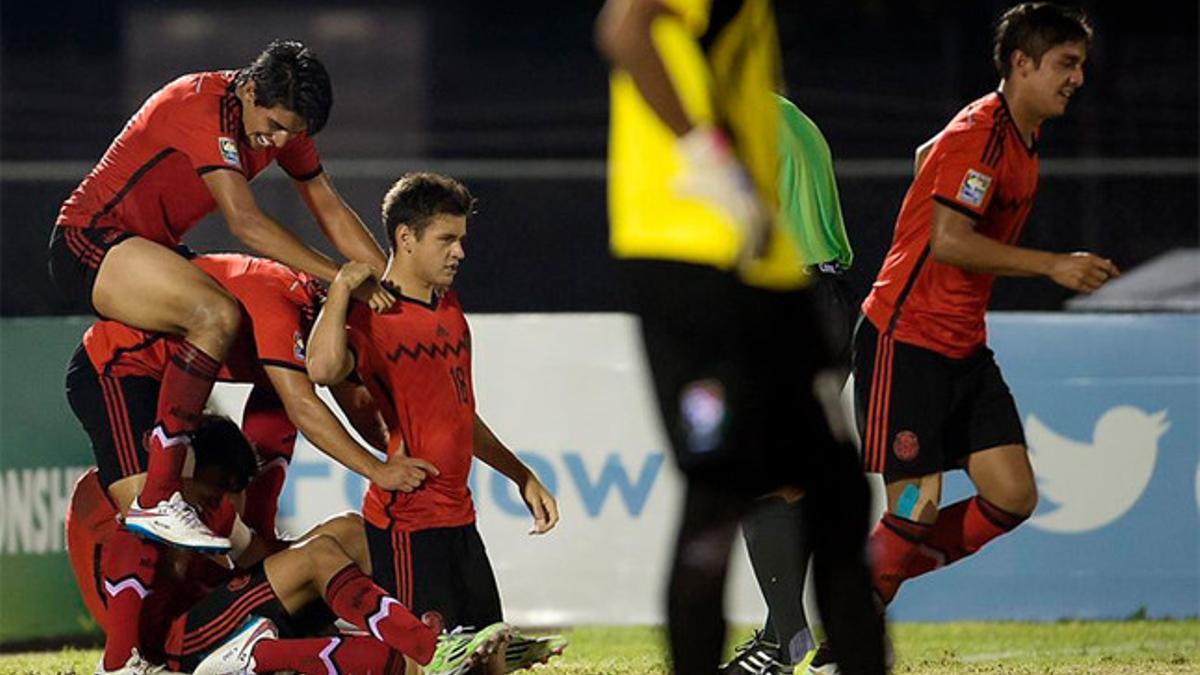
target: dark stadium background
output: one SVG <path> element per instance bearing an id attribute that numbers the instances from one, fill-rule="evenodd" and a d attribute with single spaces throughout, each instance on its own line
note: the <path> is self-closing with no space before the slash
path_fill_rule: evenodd
<path id="1" fill-rule="evenodd" d="M 272 37 L 301 37 L 319 52 L 333 73 L 336 101 L 331 124 L 317 139 L 328 169 L 350 204 L 374 227 L 382 191 L 401 170 L 428 167 L 463 177 L 482 201 L 458 284 L 469 312 L 614 310 L 623 307 L 607 253 L 603 171 L 607 110 L 606 70 L 592 47 L 591 30 L 599 2 L 474 2 L 451 0 L 380 3 L 346 2 L 5 2 L 0 6 L 3 50 L 0 72 L 0 313 L 6 316 L 84 313 L 56 299 L 45 273 L 45 247 L 58 207 L 145 96 L 182 72 L 243 66 Z M 1055 250 L 1092 249 L 1128 269 L 1172 248 L 1197 245 L 1197 3 L 1085 2 L 1098 28 L 1084 87 L 1065 117 L 1044 128 L 1042 184 L 1024 242 Z M 858 258 L 851 279 L 861 293 L 869 283 L 886 249 L 913 148 L 936 132 L 964 104 L 988 91 L 997 82 L 989 60 L 990 22 L 1008 2 L 799 1 L 777 2 L 790 96 L 823 128 L 837 158 L 843 209 Z M 282 174 L 274 170 L 254 187 L 266 209 L 314 243 L 320 236 Z M 1001 309 L 1058 309 L 1068 293 L 1042 280 L 1002 280 L 992 306 Z M 187 240 L 200 251 L 236 248 L 220 221 L 210 217 Z"/>

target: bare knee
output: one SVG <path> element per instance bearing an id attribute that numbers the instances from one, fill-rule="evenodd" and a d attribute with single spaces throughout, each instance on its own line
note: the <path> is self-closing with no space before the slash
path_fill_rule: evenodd
<path id="1" fill-rule="evenodd" d="M 241 311 L 237 301 L 222 291 L 208 292 L 193 305 L 183 322 L 185 334 L 189 341 L 211 347 L 215 350 L 224 351 L 233 341 L 239 329 L 241 320 Z"/>
<path id="2" fill-rule="evenodd" d="M 301 544 L 301 549 L 304 553 L 306 561 L 316 574 L 335 571 L 344 567 L 350 560 L 345 551 L 334 537 L 326 534 L 319 534 Z"/>
<path id="3" fill-rule="evenodd" d="M 1015 479 L 991 486 L 987 494 L 982 494 L 983 497 L 996 506 L 1015 515 L 1024 516 L 1030 516 L 1036 508 L 1038 501 L 1038 492 L 1036 483 L 1031 476 L 1027 478 Z"/>

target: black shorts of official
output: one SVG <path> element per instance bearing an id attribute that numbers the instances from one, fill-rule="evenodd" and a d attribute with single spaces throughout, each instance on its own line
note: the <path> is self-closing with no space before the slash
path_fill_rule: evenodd
<path id="1" fill-rule="evenodd" d="M 442 615 L 447 629 L 459 626 L 483 627 L 503 620 L 499 591 L 486 549 L 474 523 L 458 527 L 434 528 L 412 532 L 378 528 L 366 522 L 366 530 L 374 581 L 419 617 L 432 609 Z"/>
<path id="2" fill-rule="evenodd" d="M 152 428 L 155 421 L 160 384 L 159 380 L 149 377 L 131 376 L 116 378 L 96 372 L 81 344 L 69 362 L 66 377 L 66 392 L 69 405 L 89 436 L 101 483 L 105 489 L 122 478 L 147 471 L 148 457 L 143 441 L 145 433 Z"/>
<path id="3" fill-rule="evenodd" d="M 821 474 L 812 464 L 835 446 L 828 421 L 814 393 L 814 378 L 833 364 L 808 291 L 775 292 L 744 285 L 732 274 L 705 266 L 663 261 L 634 260 L 621 263 L 634 310 L 638 315 L 662 419 L 679 467 L 689 479 L 720 483 L 723 488 L 755 496 L 785 485 L 803 485 Z"/>
<path id="4" fill-rule="evenodd" d="M 860 303 L 843 272 L 829 272 L 813 269 L 813 281 L 809 290 L 815 309 L 818 314 L 817 322 L 825 334 L 834 363 L 848 372 L 851 367 L 851 359 L 854 329 Z"/>
<path id="5" fill-rule="evenodd" d="M 69 227 L 56 225 L 51 234 L 49 249 L 49 273 L 58 291 L 64 300 L 84 306 L 96 313 L 92 300 L 92 292 L 101 263 L 110 249 L 136 234 L 113 228 L 95 227 L 91 228 Z"/>
<path id="6" fill-rule="evenodd" d="M 170 663 L 180 670 L 191 672 L 207 655 L 233 637 L 244 624 L 255 617 L 269 618 L 275 625 L 280 639 L 307 637 L 331 633 L 331 627 L 337 618 L 323 602 L 312 602 L 295 616 L 288 613 L 271 588 L 262 562 L 217 587 L 179 618 L 173 626 L 168 641 L 167 657 Z"/>
<path id="7" fill-rule="evenodd" d="M 963 460 L 973 453 L 1004 445 L 1025 445 L 1025 438 L 1015 402 L 990 349 L 983 347 L 966 358 L 956 359 L 893 339 L 890 334 L 880 334 L 870 320 L 860 319 L 855 338 L 854 363 L 856 420 L 862 441 L 864 470 L 883 474 L 886 481 L 930 475 L 963 466 Z"/>

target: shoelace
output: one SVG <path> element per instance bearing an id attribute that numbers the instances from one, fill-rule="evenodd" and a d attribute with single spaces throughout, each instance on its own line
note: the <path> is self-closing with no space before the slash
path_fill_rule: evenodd
<path id="1" fill-rule="evenodd" d="M 203 526 L 199 519 L 196 510 L 183 500 L 181 495 L 177 492 L 167 504 L 167 509 L 179 517 L 188 527 L 199 527 Z"/>

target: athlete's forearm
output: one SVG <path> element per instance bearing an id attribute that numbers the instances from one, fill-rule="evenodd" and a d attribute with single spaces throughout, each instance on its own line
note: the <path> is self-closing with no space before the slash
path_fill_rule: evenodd
<path id="1" fill-rule="evenodd" d="M 504 475 L 521 488 L 533 475 L 530 469 L 505 446 L 476 414 L 474 428 L 474 455 L 487 465 Z"/>
<path id="2" fill-rule="evenodd" d="M 338 267 L 329 257 L 307 245 L 293 233 L 265 214 L 255 213 L 242 215 L 229 219 L 230 230 L 240 241 L 257 253 L 299 270 L 309 273 L 327 282 L 332 280 L 338 271 Z"/>
<path id="3" fill-rule="evenodd" d="M 366 263 L 374 268 L 377 274 L 382 275 L 386 265 L 386 257 L 379 245 L 363 222 L 338 193 L 327 175 L 323 174 L 297 186 L 303 201 L 314 216 L 326 237 L 342 255 L 349 259 Z"/>
<path id="4" fill-rule="evenodd" d="M 306 368 L 312 382 L 324 385 L 333 385 L 343 380 L 350 370 L 346 366 L 348 359 L 348 345 L 346 319 L 350 301 L 350 290 L 337 283 L 331 285 L 327 299 L 312 328 L 307 345 Z"/>
<path id="5" fill-rule="evenodd" d="M 970 218 L 940 203 L 934 203 L 930 242 L 930 254 L 939 262 L 975 272 L 1007 276 L 1041 276 L 1048 275 L 1056 258 L 1056 254 L 1006 244 L 976 232 Z"/>
<path id="6" fill-rule="evenodd" d="M 935 259 L 941 262 L 974 272 L 1006 276 L 1048 276 L 1056 254 L 1002 243 L 972 230 L 941 238 L 931 251 Z"/>
<path id="7" fill-rule="evenodd" d="M 666 67 L 653 42 L 652 23 L 661 16 L 675 16 L 657 0 L 608 0 L 597 21 L 596 38 L 598 47 L 613 65 L 629 74 L 642 97 L 663 122 L 679 137 L 686 135 L 693 127 L 667 71 Z"/>
<path id="8" fill-rule="evenodd" d="M 382 466 L 382 462 L 360 445 L 349 435 L 333 413 L 317 395 L 310 385 L 308 395 L 291 396 L 283 401 L 289 417 L 296 426 L 317 449 L 348 469 L 370 480 L 374 480 L 375 472 Z"/>

